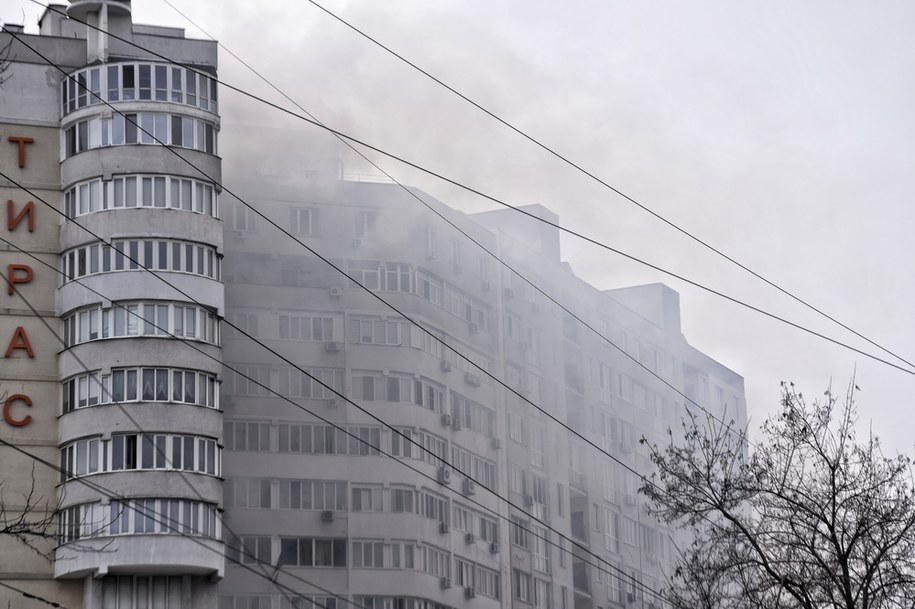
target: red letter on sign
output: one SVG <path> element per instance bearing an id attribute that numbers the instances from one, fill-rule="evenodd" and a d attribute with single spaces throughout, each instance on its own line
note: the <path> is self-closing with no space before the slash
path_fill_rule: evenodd
<path id="1" fill-rule="evenodd" d="M 20 419 L 14 419 L 10 411 L 12 406 L 15 401 L 20 401 L 24 402 L 26 406 L 31 407 L 32 403 L 31 399 L 27 396 L 23 394 L 15 394 L 6 399 L 3 406 L 3 419 L 10 425 L 14 427 L 22 427 L 27 425 L 31 422 L 32 418 L 29 414 Z"/>
<path id="2" fill-rule="evenodd" d="M 29 358 L 34 358 L 34 353 L 26 333 L 23 326 L 17 327 L 6 351 L 4 357 L 10 357 L 15 350 L 21 349 L 25 350 Z"/>
<path id="3" fill-rule="evenodd" d="M 29 201 L 19 213 L 14 216 L 14 204 L 12 200 L 8 200 L 7 205 L 8 230 L 13 231 L 18 225 L 24 217 L 28 216 L 28 228 L 29 232 L 34 232 L 34 201 Z"/>
<path id="4" fill-rule="evenodd" d="M 34 143 L 34 139 L 29 137 L 17 136 L 10 136 L 7 138 L 10 143 L 18 144 L 18 159 L 20 168 L 25 168 L 25 144 L 29 144 Z"/>
<path id="5" fill-rule="evenodd" d="M 7 272 L 8 292 L 9 296 L 14 294 L 14 284 L 24 283 L 28 283 L 32 280 L 33 276 L 32 268 L 27 265 L 17 264 L 9 264 Z M 17 271 L 21 271 L 25 275 L 18 277 L 16 276 Z"/>

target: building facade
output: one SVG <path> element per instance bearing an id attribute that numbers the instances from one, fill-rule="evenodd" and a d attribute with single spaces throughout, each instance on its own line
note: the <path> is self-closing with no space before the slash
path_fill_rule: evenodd
<path id="1" fill-rule="evenodd" d="M 742 425 L 746 417 L 742 378 L 690 346 L 680 332 L 678 295 L 662 284 L 601 291 L 578 278 L 561 259 L 557 230 L 509 211 L 464 215 L 420 192 L 390 184 L 343 181 L 336 161 L 300 176 L 254 180 L 249 200 L 268 216 L 268 222 L 237 202 L 222 202 L 215 43 L 186 39 L 179 29 L 133 24 L 127 0 L 73 0 L 46 10 L 37 36 L 7 25 L 0 46 L 11 45 L 0 102 L 0 196 L 2 211 L 0 335 L 4 354 L 0 377 L 0 462 L 4 469 L 0 493 L 0 604 L 21 605 L 24 593 L 70 608 L 342 609 L 345 604 L 373 609 L 661 607 L 657 595 L 674 556 L 672 533 L 649 517 L 636 490 L 651 466 L 638 441 L 677 426 L 689 399 Z M 555 223 L 557 216 L 541 206 L 527 210 Z"/>
<path id="2" fill-rule="evenodd" d="M 217 202 L 221 164 L 217 153 L 216 43 L 185 39 L 181 30 L 132 24 L 129 0 L 72 0 L 68 6 L 51 5 L 41 17 L 39 35 L 26 35 L 17 27 L 6 28 L 0 46 L 10 43 L 0 108 L 0 128 L 7 241 L 0 254 L 7 279 L 0 330 L 10 341 L 0 378 L 5 397 L 2 463 L 13 475 L 4 477 L 4 509 L 56 516 L 22 536 L 0 536 L 0 582 L 0 601 L 24 602 L 19 590 L 68 607 L 165 608 L 216 607 L 215 583 L 225 571 L 220 512 L 222 498 L 221 429 L 218 383 L 222 365 L 218 323 L 225 301 L 221 279 L 222 231 Z"/>
<path id="3" fill-rule="evenodd" d="M 739 376 L 691 347 L 680 332 L 678 294 L 661 284 L 602 292 L 578 278 L 561 262 L 558 230 L 509 210 L 466 216 L 421 193 L 390 184 L 319 180 L 286 187 L 288 180 L 265 179 L 246 189 L 257 194 L 247 199 L 269 218 L 267 222 L 236 202 L 226 203 L 227 245 L 225 264 L 228 309 L 224 343 L 227 366 L 224 383 L 227 544 L 227 577 L 220 586 L 221 609 L 339 608 L 348 603 L 375 609 L 515 606 L 548 609 L 665 606 L 657 595 L 675 555 L 673 536 L 646 513 L 636 473 L 652 469 L 640 437 L 661 441 L 668 427 L 678 428 L 688 397 L 717 415 L 746 421 L 743 381 Z M 539 205 L 527 210 L 554 223 L 559 218 Z M 551 297 L 589 324 L 590 329 L 554 303 Z M 266 566 L 266 578 L 250 569 Z"/>

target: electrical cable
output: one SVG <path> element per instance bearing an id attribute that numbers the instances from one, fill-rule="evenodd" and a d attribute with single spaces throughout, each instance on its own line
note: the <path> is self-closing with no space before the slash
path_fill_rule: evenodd
<path id="1" fill-rule="evenodd" d="M 806 333 L 898 370 L 915 376 L 915 370 L 908 369 L 806 327 L 712 288 L 612 247 L 595 239 L 545 219 L 476 189 L 349 135 L 294 112 L 196 69 L 192 66 L 186 66 L 154 51 L 147 49 L 115 34 L 106 32 L 111 37 L 143 50 L 151 55 L 173 64 L 183 66 L 197 73 L 206 75 L 225 87 L 268 106 L 358 145 L 387 157 L 458 188 L 538 221 L 591 244 L 704 291 L 718 297 Z M 29 1 L 66 16 L 66 14 L 53 6 L 43 4 L 37 0 Z M 98 27 L 73 17 L 68 18 L 100 31 Z M 246 203 L 230 192 L 237 199 L 246 205 Z"/>
<path id="2" fill-rule="evenodd" d="M 599 331 L 593 326 L 553 297 L 445 215 L 391 175 L 351 143 L 337 134 L 336 138 L 387 177 L 405 193 L 414 199 L 500 264 L 536 291 L 616 350 L 620 354 L 629 360 L 686 400 L 700 409 L 708 416 L 724 424 L 729 432 L 734 432 L 731 424 L 717 417 L 695 401 L 685 393 L 636 358 Z M 244 66 L 310 118 L 324 126 L 321 121 L 227 47 L 175 6 L 168 0 L 161 0 L 167 5 L 202 32 Z M 743 433 L 741 429 L 738 434 Z"/>
<path id="3" fill-rule="evenodd" d="M 773 288 L 867 342 L 911 367 L 915 368 L 915 364 L 876 342 L 750 268 L 714 246 L 615 187 L 578 163 L 565 156 L 483 106 L 411 61 L 337 15 L 314 0 L 305 0 L 334 19 L 436 83 L 546 152 L 637 207 L 663 223 Z M 170 5 L 169 0 L 162 0 Z"/>
<path id="4" fill-rule="evenodd" d="M 34 600 L 49 606 L 62 609 L 67 609 L 65 606 L 53 601 L 48 600 L 40 596 L 36 595 L 15 587 L 0 580 L 0 587 L 3 587 L 22 595 L 24 598 Z"/>
<path id="5" fill-rule="evenodd" d="M 560 421 L 551 416 L 547 413 L 544 414 L 546 414 L 555 421 L 561 425 L 562 425 L 568 429 L 571 433 L 573 433 L 594 446 L 603 452 L 609 457 L 630 471 L 644 480 L 647 481 L 647 479 L 646 479 L 637 472 L 630 467 L 628 465 L 621 462 L 612 455 L 611 455 L 605 451 L 604 451 L 599 447 L 598 447 L 579 434 L 573 430 L 572 430 L 566 426 Z M 251 209 L 256 213 L 275 226 L 275 227 L 284 232 L 288 235 L 289 233 L 271 221 L 262 214 L 257 210 L 239 198 L 238 200 L 247 206 Z M 39 53 L 36 51 L 29 45 L 25 43 L 21 43 L 25 46 L 31 49 L 51 65 L 62 71 L 60 67 L 52 63 L 54 62 L 50 62 Z M 184 160 L 193 167 L 203 175 L 215 183 L 219 183 L 214 180 L 213 180 L 197 167 L 185 159 L 181 155 L 177 155 Z M 507 386 L 492 375 L 490 374 L 486 371 L 481 369 L 482 372 L 486 373 L 495 380 L 501 384 L 508 389 L 511 390 L 511 388 L 507 387 Z M 367 291 L 373 296 L 380 300 L 382 303 L 390 305 L 384 301 L 384 300 L 362 286 Z M 517 395 L 530 404 L 536 408 L 539 408 L 531 402 L 516 392 L 512 391 Z M 152 135 L 150 134 L 149 134 L 133 121 L 131 119 L 127 118 L 131 123 L 135 125 L 141 130 L 149 135 Z M 308 245 L 302 244 L 307 249 L 316 255 L 320 258 L 320 255 L 315 252 L 309 248 L 308 249 Z M 104 103 L 113 109 L 114 111 L 119 113 L 120 114 L 124 114 L 120 112 L 115 108 L 106 102 Z M 104 240 L 99 237 L 98 235 L 94 235 L 92 232 L 87 230 L 87 232 L 88 232 L 104 243 Z M 337 269 L 338 271 L 342 273 L 348 277 L 343 271 L 338 268 Z M 411 322 L 418 326 L 418 327 L 422 328 L 423 327 L 418 324 L 417 324 L 411 320 Z M 42 201 L 42 202 L 51 207 L 57 211 L 57 210 L 48 204 L 44 201 Z M 86 230 L 85 228 L 78 224 L 79 223 L 73 222 L 77 225 Z M 230 193 L 228 194 L 233 194 L 233 196 L 235 196 L 232 192 L 227 190 L 225 191 Z M 174 153 L 177 154 L 177 153 L 169 148 L 165 147 Z M 408 317 L 402 314 L 401 315 L 407 319 L 409 319 Z M 401 313 L 400 312 L 395 309 L 395 312 Z M 439 340 L 438 337 L 433 337 Z M 445 346 L 448 347 L 447 343 Z M 543 412 L 545 412 L 541 410 L 543 409 L 539 409 Z M 163 142 L 159 142 L 160 144 Z M 22 42 L 21 39 L 20 42 Z"/>
<path id="6" fill-rule="evenodd" d="M 509 387 L 503 382 L 496 378 L 488 371 L 484 370 L 448 345 L 440 338 L 402 313 L 376 294 L 360 284 L 359 285 L 374 297 L 416 326 L 431 336 L 435 340 L 442 343 L 445 348 L 454 352 L 460 357 L 465 360 L 485 374 L 519 397 L 525 402 L 536 408 L 545 414 L 550 418 L 568 431 L 585 440 L 585 442 L 603 453 L 613 459 L 614 457 L 592 442 L 588 440 L 554 417 L 542 410 L 516 391 Z M 223 186 L 224 191 L 232 195 L 233 197 L 266 221 L 301 245 L 307 250 L 328 264 L 338 272 L 342 274 L 352 281 L 358 284 L 355 280 L 338 267 L 328 260 L 320 255 L 303 242 L 281 227 L 245 201 Z M 831 342 L 839 344 L 873 359 L 880 361 L 900 370 L 911 374 L 915 373 L 907 370 L 896 365 L 866 353 L 822 335 L 783 319 L 749 305 L 745 305 L 763 314 L 785 322 L 787 324 L 801 328 L 808 332 L 821 337 Z M 634 361 L 641 367 L 657 378 L 663 383 L 670 387 L 676 392 L 683 396 L 686 400 L 690 402 L 706 413 L 706 415 L 724 424 L 729 431 L 734 432 L 731 424 L 720 419 L 711 413 L 706 409 L 684 394 L 661 377 L 636 360 L 630 354 L 625 355 Z M 121 40 L 141 50 L 143 50 L 172 63 L 177 63 L 158 53 L 149 50 L 131 41 L 124 39 L 112 34 L 112 36 Z M 207 175 L 192 163 L 172 150 L 177 156 L 190 165 L 202 175 L 211 181 L 218 184 L 217 182 Z M 224 83 L 216 81 L 235 90 L 259 100 L 267 104 L 278 108 L 277 106 L 241 90 Z M 85 85 L 80 85 L 92 95 L 123 116 L 123 113 L 119 112 L 109 103 L 93 92 L 89 91 Z M 348 138 L 348 137 L 324 126 L 324 125 L 308 119 L 302 119 L 311 122 L 325 129 L 339 137 Z M 134 121 L 125 117 L 129 122 L 161 144 L 158 139 L 151 135 Z M 695 283 L 691 281 L 657 267 L 652 267 L 669 274 L 690 283 Z M 543 221 L 538 217 L 524 210 L 516 210 L 533 218 Z M 737 430 L 738 435 L 745 441 L 748 441 L 745 435 L 745 431 Z M 622 349 L 598 333 L 601 336 L 617 349 L 625 353 Z M 99 28 L 88 23 L 75 19 L 79 22 L 98 30 Z M 60 67 L 55 66 L 59 70 L 66 76 L 66 73 Z M 710 290 L 699 284 L 693 284 L 703 289 Z M 653 266 L 648 263 L 643 262 L 634 257 L 633 259 L 648 265 Z M 52 7 L 47 7 L 51 10 L 61 12 Z M 720 294 L 727 299 L 731 299 L 727 295 Z M 622 255 L 632 258 L 629 255 L 619 252 Z M 41 57 L 41 54 L 33 49 L 32 50 Z M 41 4 L 36 0 L 30 0 L 36 3 Z M 559 305 L 564 310 L 568 311 L 565 307 Z M 203 73 L 197 70 L 192 70 L 198 73 Z M 362 145 L 368 146 L 369 145 L 359 142 Z M 31 49 L 29 45 L 22 43 L 26 46 Z M 746 304 L 739 301 L 734 301 L 742 304 Z M 562 228 L 557 225 L 553 225 L 558 228 Z M 508 205 L 500 202 L 499 204 Z M 628 469 L 632 469 L 624 465 Z M 575 315 L 569 311 L 570 314 Z M 46 61 L 48 60 L 42 57 Z M 547 295 L 548 298 L 552 299 Z"/>
<path id="7" fill-rule="evenodd" d="M 441 486 L 436 478 L 418 469 L 348 430 L 299 404 L 263 383 L 243 373 L 229 364 L 221 361 L 191 342 L 182 340 L 184 344 L 204 356 L 220 363 L 229 370 L 323 422 L 331 426 L 357 441 L 400 463 L 415 473 Z M 398 429 L 356 403 L 340 392 L 300 367 L 230 322 L 222 321 L 257 344 L 296 368 L 322 386 L 403 438 L 467 478 L 473 479 L 468 473 L 455 466 Z M 448 489 L 463 500 L 473 504 L 512 526 L 516 526 L 564 552 L 573 554 L 573 550 L 564 548 L 561 543 L 556 543 L 549 538 L 514 522 L 508 517 L 474 499 L 464 496 L 449 486 Z M 609 574 L 611 573 L 599 565 L 602 561 L 621 576 L 631 578 L 631 576 L 592 552 L 584 546 L 545 523 L 541 523 L 547 531 L 552 531 L 563 540 L 568 541 L 575 547 L 598 559 L 598 565 L 585 560 L 581 561 Z M 497 499 L 515 508 L 536 521 L 536 517 L 525 509 L 484 484 L 478 483 L 480 487 L 488 491 Z M 168 285 L 196 304 L 205 306 L 157 274 L 125 254 L 126 258 L 137 264 L 143 271 L 148 272 Z M 12 246 L 67 279 L 64 272 L 0 236 L 0 241 Z M 0 176 L 45 205 L 61 213 L 35 193 L 0 171 Z M 108 300 L 105 295 L 88 286 L 79 279 L 73 279 L 83 288 L 94 293 L 104 300 Z M 71 218 L 70 221 L 103 242 L 100 237 Z M 648 483 L 655 484 L 621 462 L 619 462 Z M 645 588 L 650 594 L 663 598 L 655 591 Z"/>
<path id="8" fill-rule="evenodd" d="M 422 330 L 435 341 L 467 362 L 508 391 L 546 416 L 564 429 L 603 454 L 647 483 L 647 478 L 600 446 L 525 396 L 489 371 L 472 361 L 436 334 L 428 329 L 378 294 L 357 281 L 336 263 L 325 257 L 254 207 L 233 193 L 171 147 L 165 145 L 142 127 L 135 121 L 109 103 L 103 100 L 106 105 L 139 129 L 154 139 L 166 150 L 174 154 L 204 177 L 215 184 L 222 186 L 223 191 L 229 194 L 275 228 L 301 245 L 312 254 L 373 298 L 418 328 Z M 65 214 L 24 187 L 19 187 L 24 190 L 73 224 L 101 242 L 112 245 L 100 236 Z M 305 375 L 309 373 L 257 339 L 246 331 L 233 324 L 223 320 L 235 329 L 254 341 L 273 354 L 296 368 Z M 172 285 L 156 273 L 152 274 L 189 299 L 193 300 L 191 296 Z M 52 66 L 63 72 L 61 68 L 17 38 L 21 43 L 32 50 Z M 0 172 L 0 176 L 13 183 L 17 183 L 5 174 Z"/>
<path id="9" fill-rule="evenodd" d="M 281 572 L 292 580 L 299 581 L 320 591 L 336 597 L 352 605 L 357 609 L 363 609 L 344 597 L 323 588 L 319 585 L 293 573 L 285 572 L 272 564 L 264 561 L 240 548 L 240 557 L 251 558 L 255 563 L 275 572 L 273 577 L 254 569 L 240 558 L 236 560 L 230 559 L 238 566 L 249 571 L 258 577 L 268 580 L 273 584 L 293 593 L 300 597 L 302 593 L 278 582 L 275 577 L 276 573 Z M 156 524 L 175 529 L 174 533 L 189 540 L 209 551 L 214 552 L 224 557 L 224 553 L 206 544 L 203 540 L 211 538 L 190 534 L 180 530 L 183 526 L 180 521 L 167 516 L 163 518 L 156 514 L 143 510 L 143 517 L 153 520 Z M 72 481 L 80 483 L 99 495 L 111 500 L 116 500 L 120 502 L 129 502 L 132 498 L 116 493 L 100 484 L 77 475 Z M 72 476 L 71 472 L 28 451 L 0 437 L 0 444 L 17 452 L 65 476 Z M 319 603 L 314 603 L 322 609 L 329 609 Z M 124 507 L 135 511 L 140 512 L 134 508 Z"/>

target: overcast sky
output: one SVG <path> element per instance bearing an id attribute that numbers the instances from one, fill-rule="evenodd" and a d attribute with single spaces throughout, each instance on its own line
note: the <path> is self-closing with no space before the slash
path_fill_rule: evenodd
<path id="1" fill-rule="evenodd" d="M 910 40 L 915 8 L 912 2 L 642 2 L 444 1 L 354 2 L 323 0 L 325 6 L 636 199 L 896 353 L 915 362 L 915 317 L 912 313 L 915 196 L 915 47 Z M 559 213 L 563 225 L 870 352 L 878 350 L 768 288 L 543 152 L 353 33 L 305 0 L 258 2 L 227 0 L 172 0 L 175 5 L 326 123 L 515 204 L 542 203 Z M 663 281 L 680 292 L 684 332 L 689 342 L 744 376 L 753 428 L 777 407 L 780 380 L 793 380 L 808 396 L 820 395 L 829 383 L 841 393 L 857 370 L 859 412 L 891 452 L 913 452 L 915 377 L 795 330 L 573 239 L 563 239 L 564 255 L 578 274 L 600 288 Z M 381 158 L 378 162 L 400 181 L 419 186 L 450 205 L 469 212 L 494 206 Z M 223 122 L 264 123 L 309 137 L 303 125 L 223 91 Z M 189 36 L 205 37 L 160 0 L 134 0 L 135 22 L 186 27 Z M 220 78 L 288 105 L 228 55 L 220 52 Z M 23 0 L 0 2 L 0 19 L 34 28 L 40 8 Z"/>

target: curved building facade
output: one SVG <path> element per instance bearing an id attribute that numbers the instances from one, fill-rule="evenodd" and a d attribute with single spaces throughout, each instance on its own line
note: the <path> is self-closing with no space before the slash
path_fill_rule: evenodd
<path id="1" fill-rule="evenodd" d="M 57 124 L 54 146 L 59 152 L 56 195 L 42 197 L 59 208 L 59 217 L 33 201 L 31 212 L 41 225 L 53 223 L 56 244 L 45 243 L 44 253 L 57 255 L 57 274 L 36 267 L 30 277 L 54 288 L 53 309 L 61 321 L 56 343 L 42 334 L 35 339 L 44 357 L 56 353 L 58 392 L 53 462 L 60 463 L 54 526 L 53 577 L 72 591 L 81 585 L 82 607 L 179 609 L 216 606 L 215 583 L 225 573 L 222 525 L 222 418 L 219 395 L 222 367 L 219 321 L 225 304 L 221 272 L 223 237 L 218 201 L 221 166 L 217 145 L 219 128 L 215 42 L 186 40 L 181 30 L 133 24 L 129 0 L 72 0 L 68 6 L 51 6 L 42 17 L 39 36 L 13 37 L 13 76 L 24 86 L 15 113 L 30 114 L 21 123 Z M 145 49 L 155 49 L 168 59 L 158 58 Z M 38 74 L 48 82 L 39 88 Z"/>

